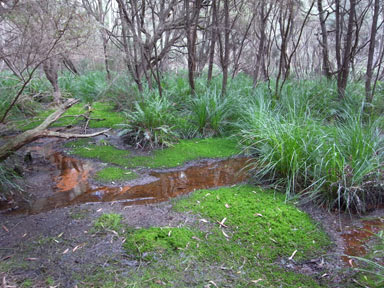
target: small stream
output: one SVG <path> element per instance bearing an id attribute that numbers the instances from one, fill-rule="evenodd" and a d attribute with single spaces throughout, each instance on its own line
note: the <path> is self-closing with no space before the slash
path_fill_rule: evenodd
<path id="1" fill-rule="evenodd" d="M 180 195 L 184 195 L 198 189 L 203 189 L 237 184 L 245 181 L 247 177 L 246 169 L 245 168 L 248 158 L 240 157 L 225 159 L 212 159 L 195 161 L 180 168 L 149 170 L 142 178 L 127 182 L 127 185 L 117 186 L 116 185 L 110 186 L 93 184 L 91 180 L 91 176 L 94 172 L 94 168 L 91 161 L 78 159 L 64 155 L 59 152 L 50 153 L 45 152 L 45 157 L 55 166 L 58 171 L 58 176 L 54 176 L 52 180 L 55 186 L 52 193 L 36 199 L 26 207 L 22 207 L 15 212 L 34 214 L 76 204 L 94 202 L 105 202 L 116 201 L 128 205 L 155 203 L 165 201 Z"/>

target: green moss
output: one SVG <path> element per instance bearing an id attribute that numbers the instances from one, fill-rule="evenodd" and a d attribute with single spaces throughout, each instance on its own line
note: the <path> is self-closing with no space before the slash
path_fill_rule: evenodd
<path id="1" fill-rule="evenodd" d="M 90 128 L 113 128 L 118 124 L 125 123 L 126 119 L 123 114 L 115 111 L 113 105 L 107 103 L 95 102 L 92 106 L 91 118 L 98 119 L 103 119 L 101 120 L 92 120 L 88 123 Z M 67 110 L 59 120 L 52 124 L 52 127 L 61 127 L 71 125 L 77 125 L 84 121 L 84 117 L 76 117 L 86 113 L 86 106 L 82 103 L 78 103 Z M 25 120 L 18 123 L 19 129 L 23 131 L 35 128 L 42 123 L 45 118 L 55 111 L 51 109 L 42 112 L 28 121 L 28 124 L 25 124 Z"/>
<path id="2" fill-rule="evenodd" d="M 307 214 L 299 210 L 295 206 L 284 203 L 285 196 L 281 194 L 277 194 L 272 191 L 266 191 L 250 185 L 227 188 L 223 188 L 215 190 L 201 190 L 194 193 L 188 198 L 178 202 L 175 205 L 175 209 L 179 211 L 190 210 L 205 217 L 220 221 L 225 218 L 227 219 L 225 223 L 232 234 L 232 238 L 244 248 L 265 258 L 274 259 L 279 256 L 288 257 L 297 249 L 295 259 L 300 259 L 311 253 L 317 252 L 329 242 L 325 233 L 319 230 Z"/>
<path id="3" fill-rule="evenodd" d="M 198 213 L 200 218 L 205 220 L 197 227 L 139 229 L 128 234 L 124 246 L 128 254 L 150 262 L 132 278 L 136 287 L 157 287 L 161 285 L 167 287 L 204 287 L 212 280 L 220 287 L 228 285 L 232 287 L 307 287 L 322 287 L 315 280 L 307 276 L 287 271 L 275 264 L 278 257 L 288 258 L 296 250 L 295 261 L 299 260 L 320 252 L 329 242 L 325 234 L 318 229 L 308 216 L 292 205 L 284 203 L 284 195 L 276 195 L 271 191 L 265 191 L 259 188 L 251 186 L 236 186 L 236 187 L 196 191 L 190 197 L 174 201 L 174 208 L 178 211 L 185 211 Z M 226 228 L 219 228 L 218 221 L 225 219 Z M 205 225 L 204 232 L 200 230 L 201 225 Z M 254 280 L 259 280 L 257 284 L 253 283 Z"/>
<path id="4" fill-rule="evenodd" d="M 179 166 L 188 161 L 201 158 L 220 158 L 229 157 L 240 153 L 240 150 L 236 146 L 237 144 L 235 140 L 226 138 L 208 138 L 204 139 L 181 140 L 178 144 L 176 144 L 172 147 L 166 149 L 154 151 L 153 156 L 139 156 L 130 158 L 129 163 L 125 166 L 130 167 L 144 166 L 152 168 L 161 167 L 174 167 Z"/>
<path id="5" fill-rule="evenodd" d="M 129 235 L 123 247 L 130 253 L 137 253 L 141 254 L 147 252 L 165 252 L 170 253 L 176 251 L 180 249 L 186 249 L 188 245 L 192 242 L 196 242 L 193 237 L 200 234 L 187 228 L 162 228 L 155 227 L 147 229 L 140 229 Z"/>
<path id="6" fill-rule="evenodd" d="M 105 213 L 107 214 L 102 214 L 96 221 L 93 226 L 96 231 L 111 230 L 118 232 L 122 229 L 122 225 L 121 223 L 122 219 L 122 215 L 113 213 Z"/>
<path id="7" fill-rule="evenodd" d="M 139 177 L 139 175 L 138 174 L 134 172 L 129 170 L 116 167 L 108 167 L 99 171 L 95 174 L 95 178 L 98 180 L 103 181 L 127 181 L 135 179 Z"/>
<path id="8" fill-rule="evenodd" d="M 116 164 L 124 166 L 128 161 L 127 157 L 130 155 L 130 152 L 126 150 L 121 150 L 109 145 L 96 145 L 92 144 L 87 146 L 79 146 L 73 149 L 72 149 L 71 153 L 81 157 L 97 159 L 103 162 Z"/>
<path id="9" fill-rule="evenodd" d="M 126 123 L 127 120 L 125 116 L 121 113 L 114 111 L 114 106 L 108 103 L 95 102 L 92 107 L 93 111 L 92 112 L 91 117 L 97 119 L 104 119 L 100 121 L 96 120 L 91 120 L 89 126 L 92 128 L 105 128 L 103 127 L 110 128 L 115 127 L 120 124 L 125 123 Z"/>

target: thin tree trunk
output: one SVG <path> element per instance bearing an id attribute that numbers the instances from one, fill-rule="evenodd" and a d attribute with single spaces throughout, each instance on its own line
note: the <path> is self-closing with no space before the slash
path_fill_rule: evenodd
<path id="1" fill-rule="evenodd" d="M 328 38 L 326 26 L 322 4 L 322 0 L 317 0 L 317 6 L 319 13 L 319 17 L 321 30 L 322 38 L 321 46 L 322 46 L 323 69 L 323 73 L 326 78 L 329 79 L 332 77 L 330 65 L 328 47 Z"/>
<path id="2" fill-rule="evenodd" d="M 356 0 L 350 0 L 350 7 L 348 21 L 348 25 L 346 39 L 346 43 L 344 51 L 343 59 L 340 71 L 339 72 L 337 82 L 338 90 L 338 94 L 340 99 L 344 99 L 345 95 L 345 91 L 347 84 L 352 56 L 352 50 L 353 30 L 356 6 Z"/>
<path id="3" fill-rule="evenodd" d="M 371 84 L 373 75 L 373 60 L 374 56 L 376 39 L 378 18 L 380 7 L 380 0 L 375 0 L 374 5 L 374 12 L 372 22 L 370 40 L 370 41 L 367 66 L 366 79 L 365 85 L 366 99 L 368 103 L 372 103 L 373 100 L 373 96 Z"/>
<path id="4" fill-rule="evenodd" d="M 223 73 L 222 86 L 222 95 L 225 95 L 226 93 L 228 77 L 229 57 L 230 50 L 229 43 L 230 28 L 229 17 L 229 0 L 224 0 L 224 56 L 222 66 Z"/>
<path id="5" fill-rule="evenodd" d="M 212 1 L 212 32 L 209 56 L 209 61 L 208 72 L 207 81 L 209 85 L 212 79 L 213 68 L 215 51 L 216 42 L 218 30 L 218 23 L 217 10 L 216 1 Z"/>

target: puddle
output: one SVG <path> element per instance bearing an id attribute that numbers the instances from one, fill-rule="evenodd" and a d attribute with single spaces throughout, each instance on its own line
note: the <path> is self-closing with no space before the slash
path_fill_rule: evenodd
<path id="1" fill-rule="evenodd" d="M 351 227 L 347 226 L 345 228 L 345 233 L 342 234 L 342 239 L 343 237 L 345 247 L 344 249 L 344 253 L 346 256 L 342 256 L 342 260 L 352 266 L 353 264 L 352 259 L 347 256 L 363 256 L 368 252 L 366 247 L 366 243 L 373 238 L 375 234 L 384 229 L 384 219 L 380 218 L 379 219 L 369 220 L 362 220 L 361 223 L 362 226 L 358 227 L 352 226 Z"/>
<path id="2" fill-rule="evenodd" d="M 41 192 L 43 196 L 36 195 L 38 199 L 24 207 L 21 207 L 13 212 L 36 214 L 36 213 L 81 203 L 118 201 L 126 205 L 146 204 L 166 201 L 171 198 L 186 194 L 198 189 L 201 189 L 232 185 L 246 181 L 247 174 L 244 168 L 247 163 L 247 158 L 231 158 L 223 160 L 213 160 L 213 159 L 198 161 L 194 164 L 190 164 L 180 168 L 160 170 L 154 170 L 142 179 L 132 181 L 130 186 L 96 186 L 91 183 L 90 176 L 94 170 L 92 162 L 85 160 L 81 160 L 66 156 L 60 153 L 45 148 L 39 152 L 39 148 L 33 147 L 31 151 L 35 151 L 50 161 L 54 165 L 56 170 L 52 174 L 52 179 L 54 183 L 53 192 L 48 194 Z"/>

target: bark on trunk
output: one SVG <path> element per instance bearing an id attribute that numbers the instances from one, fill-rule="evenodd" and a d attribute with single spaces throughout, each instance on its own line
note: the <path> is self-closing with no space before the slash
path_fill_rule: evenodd
<path id="1" fill-rule="evenodd" d="M 319 12 L 319 16 L 322 38 L 321 46 L 322 46 L 323 73 L 324 75 L 327 79 L 331 79 L 332 74 L 331 73 L 330 63 L 329 59 L 328 44 L 328 38 L 325 21 L 324 15 L 324 11 L 322 5 L 322 0 L 318 0 L 317 3 L 318 10 Z"/>
<path id="2" fill-rule="evenodd" d="M 375 49 L 376 36 L 378 19 L 380 7 L 380 0 L 375 0 L 374 7 L 374 13 L 372 21 L 369 50 L 367 66 L 366 79 L 365 85 L 366 99 L 368 103 L 372 103 L 373 97 L 372 89 L 371 85 L 373 74 L 373 61 Z"/>
<path id="3" fill-rule="evenodd" d="M 344 99 L 345 95 L 345 91 L 347 84 L 352 57 L 352 49 L 353 31 L 356 6 L 356 0 L 350 0 L 350 8 L 348 20 L 348 25 L 346 39 L 346 43 L 341 68 L 338 74 L 337 84 L 338 88 L 339 99 Z"/>
<path id="4" fill-rule="evenodd" d="M 59 62 L 57 58 L 53 57 L 46 60 L 43 64 L 43 69 L 47 78 L 51 84 L 53 88 L 53 94 L 54 102 L 58 104 L 60 104 L 61 100 L 61 93 L 58 82 L 58 78 Z"/>

